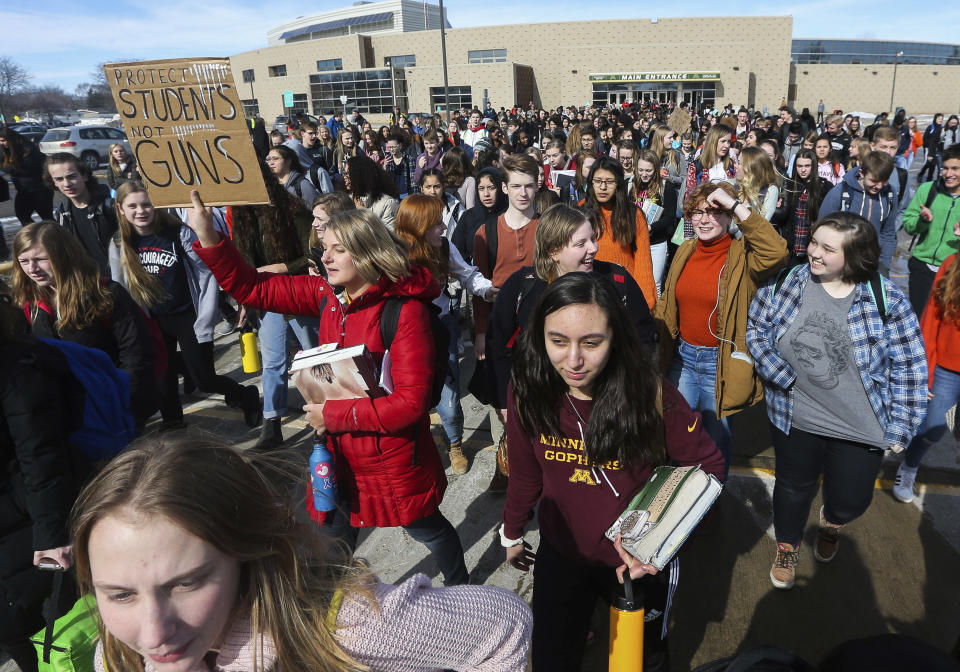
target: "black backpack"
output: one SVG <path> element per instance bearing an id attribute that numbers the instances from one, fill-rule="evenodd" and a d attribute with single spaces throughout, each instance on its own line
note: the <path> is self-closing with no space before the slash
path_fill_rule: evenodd
<path id="1" fill-rule="evenodd" d="M 431 408 L 435 407 L 440 401 L 441 394 L 444 384 L 450 373 L 448 362 L 450 342 L 449 331 L 439 318 L 439 308 L 432 303 L 424 302 L 427 306 L 429 314 L 430 328 L 435 346 L 433 371 L 434 375 L 430 401 Z M 400 312 L 404 304 L 408 301 L 410 297 L 390 297 L 386 299 L 380 322 L 380 333 L 385 349 L 389 351 L 397 331 Z"/>

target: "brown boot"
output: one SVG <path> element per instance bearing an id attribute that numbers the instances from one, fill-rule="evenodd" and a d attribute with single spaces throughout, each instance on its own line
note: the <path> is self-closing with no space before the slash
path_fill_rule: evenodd
<path id="1" fill-rule="evenodd" d="M 463 454 L 461 441 L 458 441 L 451 444 L 449 448 L 449 457 L 452 470 L 454 474 L 461 475 L 467 473 L 469 466 L 468 460 Z"/>

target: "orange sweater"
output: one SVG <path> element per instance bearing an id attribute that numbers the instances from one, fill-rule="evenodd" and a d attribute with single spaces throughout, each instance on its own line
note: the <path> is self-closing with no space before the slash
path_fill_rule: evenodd
<path id="1" fill-rule="evenodd" d="M 598 243 L 599 248 L 595 258 L 621 265 L 630 273 L 641 289 L 651 311 L 658 298 L 652 267 L 648 228 L 644 214 L 640 208 L 636 208 L 636 252 L 632 252 L 628 246 L 623 246 L 614 240 L 611 225 L 612 208 L 601 206 L 600 213 L 603 219 L 603 233 Z"/>
<path id="2" fill-rule="evenodd" d="M 724 266 L 731 243 L 731 236 L 727 234 L 711 244 L 705 244 L 700 241 L 684 266 L 676 285 L 676 297 L 678 312 L 678 324 L 681 338 L 691 345 L 713 347 L 718 345 L 717 335 L 718 330 L 716 310 L 720 275 Z"/>
<path id="3" fill-rule="evenodd" d="M 942 311 L 934 300 L 934 291 L 931 291 L 920 321 L 921 328 L 927 353 L 929 373 L 929 386 L 932 387 L 933 382 L 934 370 L 937 365 L 954 372 L 960 372 L 960 326 L 955 322 L 944 322 Z M 948 269 L 956 260 L 957 255 L 955 254 L 947 258 L 940 267 L 933 284 L 934 289 Z"/>

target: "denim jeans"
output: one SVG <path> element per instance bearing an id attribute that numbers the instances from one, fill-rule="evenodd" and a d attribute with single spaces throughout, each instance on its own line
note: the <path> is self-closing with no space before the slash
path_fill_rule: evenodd
<path id="1" fill-rule="evenodd" d="M 403 527 L 412 538 L 426 546 L 434 557 L 443 576 L 445 586 L 464 585 L 469 583 L 469 574 L 466 567 L 462 545 L 455 529 L 440 511 L 435 512 Z M 345 542 L 351 551 L 355 550 L 359 529 L 350 525 L 350 513 L 345 507 L 328 513 L 321 531 L 327 537 Z"/>
<path id="2" fill-rule="evenodd" d="M 771 423 L 770 428 L 775 450 L 776 476 L 773 496 L 774 524 L 777 541 L 797 545 L 802 539 L 811 504 L 819 486 L 819 476 L 823 476 L 824 516 L 828 522 L 842 525 L 850 522 L 864 513 L 872 501 L 875 481 L 883 458 L 883 450 L 862 444 L 820 436 L 792 428 L 789 437 Z"/>
<path id="3" fill-rule="evenodd" d="M 945 417 L 947 410 L 960 400 L 960 373 L 936 366 L 934 372 L 932 391 L 933 397 L 928 403 L 926 417 L 917 435 L 913 439 L 906 451 L 904 461 L 908 467 L 915 468 L 919 466 L 927 450 L 941 439 L 946 431 Z"/>
<path id="4" fill-rule="evenodd" d="M 898 154 L 894 158 L 894 163 L 896 168 L 909 169 L 909 165 L 907 157 L 902 154 Z"/>
<path id="5" fill-rule="evenodd" d="M 668 255 L 668 241 L 651 245 L 650 249 L 654 280 L 657 288 L 658 298 L 662 290 L 666 267 L 666 263 Z"/>
<path id="6" fill-rule="evenodd" d="M 265 419 L 281 417 L 287 412 L 287 394 L 289 361 L 288 352 L 288 337 L 292 330 L 302 349 L 316 348 L 319 321 L 315 318 L 305 317 L 294 317 L 287 320 L 279 313 L 266 312 L 261 316 L 258 337 L 262 361 L 263 415 Z"/>
<path id="7" fill-rule="evenodd" d="M 441 394 L 440 400 L 437 409 L 448 444 L 462 441 L 464 420 L 460 394 L 460 382 L 458 352 L 458 344 L 460 332 L 458 315 L 452 311 L 440 319 L 447 328 L 450 335 L 448 364 L 449 370 Z"/>
<path id="8" fill-rule="evenodd" d="M 677 348 L 668 377 L 671 383 L 675 385 L 693 410 L 700 412 L 705 429 L 714 441 L 724 458 L 725 464 L 725 476 L 729 469 L 732 451 L 732 437 L 728 418 L 719 419 L 717 413 L 717 402 L 715 394 L 716 368 L 718 348 L 691 345 L 679 338 Z"/>

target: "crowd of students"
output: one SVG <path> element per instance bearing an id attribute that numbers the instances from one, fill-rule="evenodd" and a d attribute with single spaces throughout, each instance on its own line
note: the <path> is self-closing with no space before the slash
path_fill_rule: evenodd
<path id="1" fill-rule="evenodd" d="M 793 587 L 803 530 L 821 475 L 824 493 L 813 557 L 827 563 L 838 553 L 841 529 L 867 511 L 884 451 L 904 452 L 893 495 L 909 502 L 923 453 L 944 434 L 946 413 L 959 399 L 960 266 L 954 263 L 960 226 L 960 157 L 955 115 L 920 132 L 904 113 L 862 129 L 854 116 L 825 115 L 821 124 L 784 106 L 774 118 L 742 108 L 688 110 L 690 127 L 669 126 L 673 106 L 632 105 L 608 109 L 461 110 L 449 122 L 394 112 L 390 125 L 375 129 L 358 114 L 292 122 L 288 133 L 251 126 L 271 204 L 208 209 L 195 191 L 192 208 L 157 211 L 123 148 L 112 154 L 108 188 L 70 154 L 53 154 L 39 164 L 45 191 L 64 197 L 55 213 L 35 188 L 37 157 L 8 130 L 0 131 L 5 165 L 21 170 L 23 227 L 14 240 L 13 290 L 3 297 L 2 448 L 8 480 L 27 493 L 25 505 L 4 501 L 3 539 L 23 552 L 0 579 L 3 645 L 25 672 L 36 667 L 24 638 L 35 630 L 48 580 L 11 584 L 43 556 L 76 567 L 79 590 L 96 594 L 103 625 L 96 669 L 134 669 L 233 656 L 265 669 L 523 669 L 530 646 L 534 670 L 579 670 L 595 600 L 616 593 L 626 571 L 643 582 L 647 607 L 646 670 L 668 669 L 667 624 L 679 559 L 661 573 L 632 559 L 603 534 L 659 464 L 696 464 L 725 481 L 734 457 L 730 417 L 765 399 L 776 456 L 773 586 Z M 306 420 L 333 451 L 340 501 L 334 512 L 317 511 L 307 497 L 312 530 L 298 523 L 293 500 L 258 470 L 282 446 L 291 331 L 303 349 L 322 343 L 366 346 L 378 367 L 390 351 L 391 394 L 305 405 Z M 471 385 L 505 423 L 492 489 L 507 488 L 500 539 L 511 566 L 534 571 L 533 615 L 515 595 L 470 583 L 460 538 L 439 508 L 448 480 L 429 425 L 435 376 L 443 376 L 437 407 L 452 473 L 465 474 L 461 364 L 471 354 L 479 363 Z M 63 363 L 30 335 L 76 342 L 105 352 L 131 379 L 131 406 L 137 433 L 161 430 L 109 463 L 80 494 L 69 535 L 67 514 L 88 471 L 68 449 L 58 386 L 24 397 L 16 377 L 34 361 L 54 370 Z M 385 587 L 348 556 L 330 561 L 330 539 L 352 552 L 362 527 L 402 527 L 432 552 L 448 589 L 432 589 L 423 577 Z M 175 432 L 184 427 L 180 379 L 186 387 L 221 396 L 260 437 L 246 455 Z M 256 327 L 263 364 L 261 390 L 217 373 L 212 348 L 220 321 Z M 907 294 L 887 278 L 901 228 L 912 236 Z M 913 186 L 906 168 L 922 146 L 932 181 Z M 541 531 L 536 554 L 522 535 L 536 508 Z M 395 334 L 385 338 L 382 316 L 399 301 Z M 62 490 L 54 503 L 40 501 L 52 478 Z M 183 615 L 205 603 L 202 626 Z"/>

